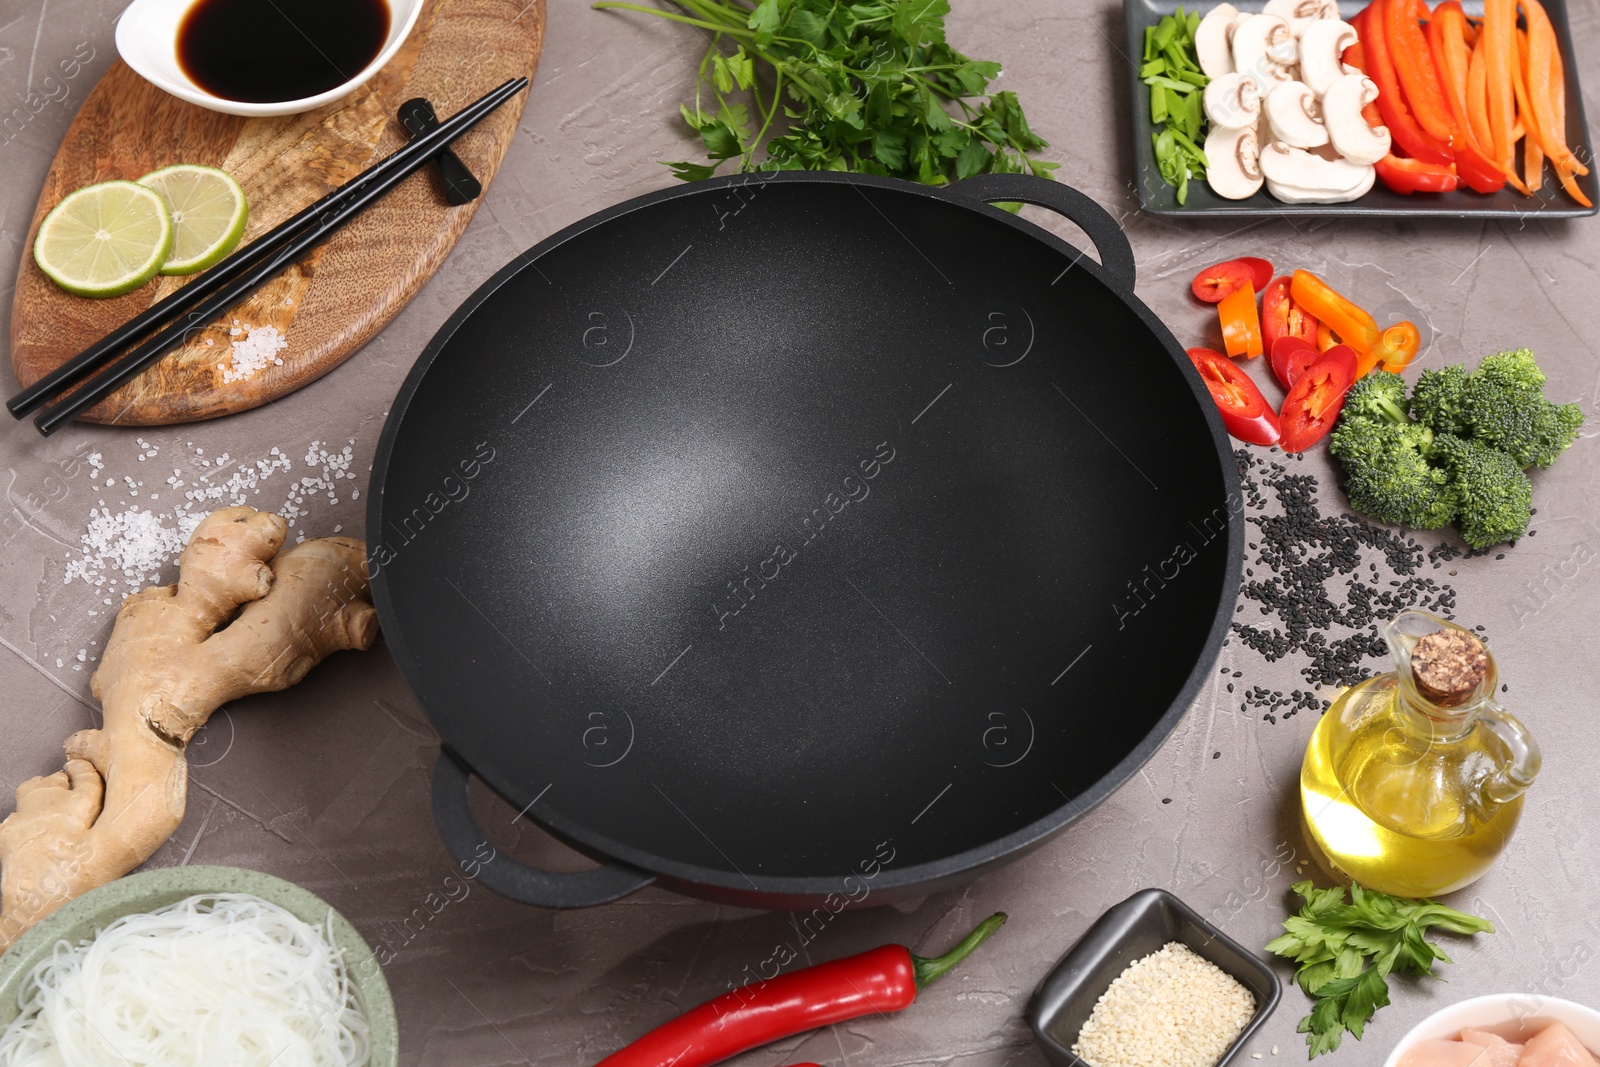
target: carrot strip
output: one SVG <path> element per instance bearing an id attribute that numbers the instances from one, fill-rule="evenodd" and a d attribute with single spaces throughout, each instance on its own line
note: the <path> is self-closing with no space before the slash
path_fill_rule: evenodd
<path id="1" fill-rule="evenodd" d="M 1471 54 L 1468 67 L 1467 100 L 1469 123 L 1475 138 L 1484 149 L 1486 155 L 1495 158 L 1493 133 L 1490 127 L 1487 99 L 1487 83 L 1484 52 L 1481 43 Z"/>
<path id="2" fill-rule="evenodd" d="M 1552 57 L 1560 49 L 1553 28 L 1539 0 L 1512 0 L 1523 8 L 1528 23 L 1528 93 L 1531 117 L 1530 129 L 1537 129 L 1544 152 L 1557 164 L 1558 170 L 1587 175 L 1588 170 L 1566 145 L 1564 132 L 1555 126 L 1551 86 Z"/>
<path id="3" fill-rule="evenodd" d="M 1539 192 L 1544 185 L 1543 170 L 1545 154 L 1541 139 L 1530 131 L 1537 131 L 1537 126 L 1531 128 L 1524 145 L 1524 179 L 1530 194 Z M 1531 116 L 1529 104 L 1528 83 L 1530 74 L 1528 64 L 1528 37 L 1523 30 L 1517 29 L 1518 61 L 1513 81 L 1520 115 Z"/>
<path id="4" fill-rule="evenodd" d="M 1487 83 L 1487 107 L 1493 160 L 1507 167 L 1514 166 L 1514 147 L 1510 134 L 1515 117 L 1515 98 L 1511 74 L 1515 59 L 1516 0 L 1485 0 L 1484 28 L 1478 46 L 1482 50 Z"/>

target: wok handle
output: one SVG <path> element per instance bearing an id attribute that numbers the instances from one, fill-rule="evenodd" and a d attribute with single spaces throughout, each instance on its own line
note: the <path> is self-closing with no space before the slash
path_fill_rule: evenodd
<path id="1" fill-rule="evenodd" d="M 986 203 L 1007 202 L 1023 202 L 1055 211 L 1078 225 L 1090 238 L 1099 253 L 1101 266 L 1117 282 L 1132 293 L 1136 280 L 1136 265 L 1130 243 L 1120 225 L 1100 204 L 1085 194 L 1055 181 L 1021 174 L 986 174 L 965 179 L 949 186 L 948 190 Z"/>
<path id="2" fill-rule="evenodd" d="M 475 880 L 497 894 L 519 902 L 547 908 L 579 908 L 603 904 L 628 895 L 656 881 L 654 874 L 613 862 L 596 869 L 568 873 L 537 870 L 514 861 L 487 845 L 487 840 L 470 811 L 467 789 L 472 770 L 449 747 L 442 747 L 432 778 L 432 802 L 435 821 L 446 847 L 466 870 L 469 864 L 477 868 Z"/>

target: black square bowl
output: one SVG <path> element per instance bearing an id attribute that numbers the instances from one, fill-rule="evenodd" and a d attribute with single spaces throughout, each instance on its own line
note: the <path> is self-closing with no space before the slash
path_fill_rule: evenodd
<path id="1" fill-rule="evenodd" d="M 1028 1020 L 1048 1060 L 1056 1067 L 1093 1067 L 1070 1050 L 1100 997 L 1128 965 L 1171 942 L 1179 942 L 1236 979 L 1254 994 L 1258 1008 L 1244 1030 L 1218 1061 L 1218 1067 L 1231 1061 L 1276 1007 L 1283 993 L 1278 978 L 1262 960 L 1226 935 L 1170 892 L 1155 888 L 1142 890 L 1106 911 L 1066 953 L 1036 991 Z"/>

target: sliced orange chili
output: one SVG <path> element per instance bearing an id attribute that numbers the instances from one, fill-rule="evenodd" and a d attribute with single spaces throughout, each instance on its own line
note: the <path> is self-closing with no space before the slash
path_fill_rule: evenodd
<path id="1" fill-rule="evenodd" d="M 1383 369 L 1396 373 L 1403 371 L 1416 357 L 1420 349 L 1421 336 L 1418 327 L 1410 321 L 1403 321 L 1384 330 L 1376 351 Z"/>
<path id="2" fill-rule="evenodd" d="M 1294 300 L 1335 333 L 1345 343 L 1356 349 L 1358 356 L 1364 356 L 1376 347 L 1380 339 L 1380 331 L 1372 316 L 1335 291 L 1316 275 L 1303 270 L 1296 270 L 1291 283 L 1291 294 Z"/>
<path id="3" fill-rule="evenodd" d="M 1229 356 L 1253 358 L 1261 356 L 1265 352 L 1262 330 L 1256 302 L 1254 285 L 1248 281 L 1221 301 L 1218 306 L 1226 352 Z"/>

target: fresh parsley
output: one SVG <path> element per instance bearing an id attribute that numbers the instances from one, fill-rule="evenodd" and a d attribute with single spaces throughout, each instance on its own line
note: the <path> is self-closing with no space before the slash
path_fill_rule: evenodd
<path id="1" fill-rule="evenodd" d="M 1337 1049 L 1346 1030 L 1361 1040 L 1365 1025 L 1378 1009 L 1390 1003 L 1387 976 L 1392 972 L 1434 976 L 1433 963 L 1453 961 L 1424 935 L 1432 928 L 1463 935 L 1495 931 L 1491 922 L 1430 901 L 1398 898 L 1351 883 L 1348 905 L 1342 885 L 1319 890 L 1308 880 L 1291 886 L 1304 902 L 1300 910 L 1284 922 L 1285 933 L 1268 944 L 1266 950 L 1298 963 L 1296 979 L 1303 990 L 1316 999 L 1312 1011 L 1300 1021 L 1298 1031 L 1307 1035 L 1309 1058 Z"/>
<path id="2" fill-rule="evenodd" d="M 1194 36 L 1201 20 L 1198 12 L 1186 13 L 1180 5 L 1176 13 L 1165 17 L 1146 29 L 1140 77 L 1149 90 L 1155 156 L 1162 179 L 1177 189 L 1176 198 L 1180 206 L 1186 202 L 1189 179 L 1204 179 L 1208 162 L 1201 143 L 1204 125 L 1203 90 L 1210 81 L 1199 66 Z"/>
<path id="3" fill-rule="evenodd" d="M 946 44 L 944 19 L 950 10 L 948 0 L 674 0 L 677 12 L 615 0 L 602 0 L 593 6 L 641 12 L 698 28 L 712 41 L 699 66 L 694 105 L 680 107 L 684 121 L 700 135 L 710 161 L 666 163 L 683 180 L 710 178 L 723 163 L 737 159 L 738 171 L 851 170 L 938 185 L 988 172 L 1049 175 L 1059 164 L 1029 157 L 1049 144 L 1032 132 L 1014 92 L 988 93 L 989 83 L 1001 73 L 999 63 L 971 60 Z"/>

